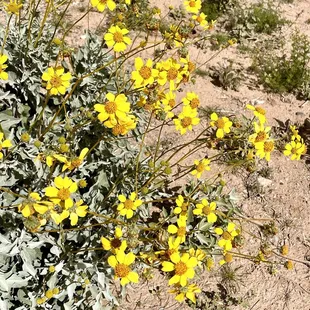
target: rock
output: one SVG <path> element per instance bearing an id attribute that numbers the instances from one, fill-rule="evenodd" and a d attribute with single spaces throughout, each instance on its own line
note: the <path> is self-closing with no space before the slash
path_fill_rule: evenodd
<path id="1" fill-rule="evenodd" d="M 272 180 L 262 177 L 258 177 L 257 180 L 257 181 L 259 184 L 260 185 L 263 187 L 267 187 L 271 185 L 272 184 Z"/>

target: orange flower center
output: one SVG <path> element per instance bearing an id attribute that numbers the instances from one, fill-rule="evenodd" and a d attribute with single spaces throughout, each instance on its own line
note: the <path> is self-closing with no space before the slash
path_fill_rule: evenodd
<path id="1" fill-rule="evenodd" d="M 144 66 L 139 70 L 139 74 L 143 77 L 142 78 L 146 80 L 150 78 L 152 75 L 152 73 L 151 68 L 147 67 L 148 66 Z"/>
<path id="2" fill-rule="evenodd" d="M 129 274 L 131 270 L 127 265 L 119 263 L 119 264 L 116 265 L 115 270 L 115 275 L 120 278 L 122 278 L 128 276 L 128 274 Z"/>
<path id="3" fill-rule="evenodd" d="M 113 135 L 117 136 L 123 133 L 125 129 L 124 125 L 122 125 L 118 124 L 114 126 L 112 130 Z"/>
<path id="4" fill-rule="evenodd" d="M 225 231 L 222 236 L 224 238 L 222 239 L 228 240 L 232 240 L 233 239 L 231 234 L 227 231 Z"/>
<path id="5" fill-rule="evenodd" d="M 203 163 L 200 163 L 196 166 L 196 170 L 199 172 L 203 172 L 205 167 Z"/>
<path id="6" fill-rule="evenodd" d="M 57 88 L 61 86 L 62 84 L 62 82 L 61 77 L 55 74 L 51 79 L 50 82 L 52 86 L 53 87 Z"/>
<path id="7" fill-rule="evenodd" d="M 185 274 L 186 273 L 188 268 L 187 267 L 185 263 L 180 261 L 180 263 L 179 261 L 176 265 L 175 263 L 175 274 L 180 276 Z"/>
<path id="8" fill-rule="evenodd" d="M 181 209 L 183 210 L 181 211 L 187 211 L 188 207 L 188 203 L 182 203 Z"/>
<path id="9" fill-rule="evenodd" d="M 272 151 L 274 148 L 274 143 L 272 141 L 268 141 L 264 143 L 264 152 L 268 153 Z"/>
<path id="10" fill-rule="evenodd" d="M 78 158 L 74 158 L 71 163 L 71 166 L 74 168 L 76 168 L 80 166 L 82 162 L 83 161 Z"/>
<path id="11" fill-rule="evenodd" d="M 191 72 L 195 70 L 196 66 L 195 64 L 189 61 L 188 64 L 188 71 Z"/>
<path id="12" fill-rule="evenodd" d="M 256 138 L 255 137 L 255 142 L 261 142 L 266 140 L 267 136 L 265 132 L 264 131 L 260 131 L 259 133 L 258 131 Z"/>
<path id="13" fill-rule="evenodd" d="M 70 198 L 70 193 L 69 189 L 65 188 L 63 188 L 59 190 L 57 196 L 60 199 L 64 201 Z"/>
<path id="14" fill-rule="evenodd" d="M 113 35 L 113 39 L 116 43 L 120 43 L 123 42 L 123 34 L 120 32 L 115 32 Z"/>
<path id="15" fill-rule="evenodd" d="M 115 249 L 119 248 L 120 247 L 122 243 L 120 239 L 116 238 L 112 240 L 111 241 L 111 246 Z"/>
<path id="16" fill-rule="evenodd" d="M 167 72 L 167 79 L 170 81 L 176 79 L 178 75 L 178 70 L 174 68 L 170 68 Z"/>
<path id="17" fill-rule="evenodd" d="M 266 112 L 263 108 L 259 107 L 256 107 L 255 109 L 259 114 L 264 115 L 266 114 Z"/>
<path id="18" fill-rule="evenodd" d="M 191 125 L 192 123 L 192 119 L 189 117 L 185 117 L 181 120 L 181 124 L 183 128 L 185 128 Z"/>
<path id="19" fill-rule="evenodd" d="M 200 104 L 200 102 L 198 98 L 193 98 L 190 103 L 191 108 L 193 109 L 197 108 Z"/>
<path id="20" fill-rule="evenodd" d="M 185 236 L 186 232 L 186 227 L 179 227 L 177 232 L 177 236 L 180 237 L 181 237 Z"/>
<path id="21" fill-rule="evenodd" d="M 217 120 L 216 123 L 216 127 L 220 129 L 223 129 L 225 127 L 225 123 L 223 119 L 221 118 Z"/>
<path id="22" fill-rule="evenodd" d="M 295 147 L 291 149 L 291 153 L 294 154 L 298 153 L 297 152 L 297 147 L 296 149 Z"/>
<path id="23" fill-rule="evenodd" d="M 174 108 L 176 104 L 176 101 L 174 99 L 170 99 L 168 102 L 168 105 L 172 108 Z"/>
<path id="24" fill-rule="evenodd" d="M 204 211 L 202 212 L 206 215 L 209 215 L 212 211 L 210 207 L 211 206 L 205 206 L 202 211 Z"/>
<path id="25" fill-rule="evenodd" d="M 204 19 L 200 16 L 199 15 L 196 19 L 196 21 L 200 24 L 203 20 Z"/>
<path id="26" fill-rule="evenodd" d="M 196 3 L 195 1 L 189 1 L 189 6 L 191 7 L 195 7 Z"/>
<path id="27" fill-rule="evenodd" d="M 126 199 L 126 201 L 124 203 L 124 207 L 129 210 L 133 209 L 134 205 L 134 202 L 132 200 L 128 199 Z"/>
<path id="28" fill-rule="evenodd" d="M 98 1 L 102 4 L 106 4 L 108 0 L 100 0 Z"/>
<path id="29" fill-rule="evenodd" d="M 115 102 L 107 102 L 105 105 L 105 111 L 109 114 L 115 114 L 115 113 L 117 110 L 117 106 Z"/>

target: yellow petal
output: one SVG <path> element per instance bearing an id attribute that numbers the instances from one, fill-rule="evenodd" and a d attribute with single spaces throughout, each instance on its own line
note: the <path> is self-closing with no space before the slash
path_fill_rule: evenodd
<path id="1" fill-rule="evenodd" d="M 108 264 L 113 268 L 115 268 L 118 263 L 116 257 L 114 256 L 109 256 L 108 259 Z"/>
<path id="2" fill-rule="evenodd" d="M 53 187 L 48 187 L 46 188 L 45 189 L 45 195 L 49 197 L 57 197 L 58 193 L 58 189 L 57 189 Z"/>
<path id="3" fill-rule="evenodd" d="M 101 241 L 102 245 L 105 250 L 110 250 L 111 248 L 111 242 L 107 239 L 105 237 L 101 237 Z"/>

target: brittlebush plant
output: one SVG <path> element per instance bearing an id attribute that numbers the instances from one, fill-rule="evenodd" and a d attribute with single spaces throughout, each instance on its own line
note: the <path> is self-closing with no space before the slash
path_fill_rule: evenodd
<path id="1" fill-rule="evenodd" d="M 207 120 L 200 118 L 201 101 L 192 84 L 196 66 L 186 49 L 213 27 L 200 12 L 201 1 L 183 1 L 187 16 L 177 24 L 170 24 L 156 7 L 148 9 L 155 14 L 152 28 L 145 14 L 139 15 L 139 1 L 133 5 L 128 1 L 90 1 L 88 8 L 78 20 L 68 23 L 67 16 L 73 8 L 71 1 L 56 2 L 52 0 L 45 2 L 11 0 L 3 6 L 7 22 L 1 32 L 0 80 L 0 192 L 1 206 L 0 215 L 1 269 L 0 273 L 1 307 L 8 308 L 77 309 L 108 309 L 120 303 L 119 292 L 111 289 L 112 282 L 119 282 L 123 288 L 143 281 L 152 269 L 159 269 L 167 278 L 170 292 L 179 301 L 195 302 L 201 291 L 196 275 L 202 271 L 208 272 L 214 265 L 231 263 L 236 257 L 269 264 L 281 264 L 275 257 L 264 258 L 263 254 L 251 255 L 241 248 L 242 239 L 247 237 L 243 232 L 242 223 L 247 220 L 236 205 L 234 192 L 227 193 L 222 175 L 234 166 L 254 167 L 260 159 L 270 161 L 277 146 L 272 129 L 267 125 L 265 110 L 261 107 L 248 105 L 251 116 L 242 120 L 213 111 L 207 115 Z M 108 20 L 104 34 L 100 38 L 89 32 L 85 34 L 85 42 L 79 47 L 69 45 L 70 33 L 81 20 L 88 17 L 91 11 Z M 306 153 L 306 147 L 295 126 L 289 134 L 283 137 L 284 154 L 297 161 Z M 138 36 L 126 22 L 124 16 L 135 11 L 137 23 L 145 23 L 146 32 Z M 175 131 L 180 143 L 167 148 L 163 136 L 166 128 Z M 228 163 L 219 174 L 215 167 L 216 162 Z M 186 85 L 193 87 L 180 98 L 178 92 Z M 181 187 L 171 187 L 184 177 L 188 185 Z M 148 58 L 143 52 L 155 50 Z M 283 262 L 290 270 L 292 261 Z"/>

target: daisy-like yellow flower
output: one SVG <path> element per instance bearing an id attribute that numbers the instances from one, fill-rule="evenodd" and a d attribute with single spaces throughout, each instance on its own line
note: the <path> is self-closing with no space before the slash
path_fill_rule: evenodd
<path id="1" fill-rule="evenodd" d="M 158 79 L 157 82 L 162 86 L 166 84 L 168 81 L 170 89 L 172 91 L 174 91 L 175 90 L 178 83 L 182 80 L 182 76 L 179 71 L 181 67 L 181 65 L 177 63 L 174 59 L 170 58 L 166 61 L 164 61 L 159 63 L 158 62 L 156 67 L 159 71 Z"/>
<path id="2" fill-rule="evenodd" d="M 186 133 L 187 131 L 188 130 L 192 131 L 193 124 L 194 125 L 195 125 L 199 124 L 200 120 L 197 116 L 198 113 L 196 109 L 193 109 L 189 106 L 184 106 L 182 112 L 179 114 L 177 119 L 174 119 L 174 123 L 176 127 L 176 130 L 179 130 L 181 134 L 182 135 Z"/>
<path id="3" fill-rule="evenodd" d="M 216 137 L 220 139 L 223 138 L 225 133 L 230 133 L 230 127 L 232 126 L 232 122 L 226 117 L 219 118 L 217 114 L 215 112 L 211 114 L 211 120 L 210 125 L 217 128 L 216 133 Z"/>
<path id="4" fill-rule="evenodd" d="M 292 126 L 291 124 L 290 129 L 291 130 L 293 134 L 292 133 L 291 140 L 295 141 L 294 140 L 300 141 L 301 139 L 301 135 L 300 137 L 299 132 L 296 128 L 296 126 Z"/>
<path id="5" fill-rule="evenodd" d="M 259 124 L 256 122 L 253 123 L 254 127 L 255 133 L 249 136 L 249 142 L 253 143 L 253 144 L 266 141 L 269 137 L 269 132 L 271 129 L 271 127 L 264 127 L 264 124 L 261 123 Z"/>
<path id="6" fill-rule="evenodd" d="M 136 283 L 140 282 L 139 281 L 139 277 L 137 273 L 132 271 L 130 267 L 130 265 L 134 263 L 135 259 L 135 255 L 131 252 L 131 253 L 126 254 L 122 251 L 117 251 L 116 255 L 110 256 L 108 259 L 108 263 L 113 269 L 114 267 L 115 278 L 120 278 L 121 280 L 120 282 L 122 286 L 124 286 L 131 282 Z"/>
<path id="7" fill-rule="evenodd" d="M 114 234 L 114 238 L 110 238 L 101 237 L 101 240 L 103 248 L 108 251 L 113 251 L 111 252 L 115 253 L 118 251 L 120 251 L 124 252 L 125 251 L 127 247 L 127 243 L 126 240 L 121 240 L 121 239 L 123 235 L 122 230 L 120 227 L 116 227 L 115 230 Z"/>
<path id="8" fill-rule="evenodd" d="M 180 217 L 177 221 L 177 226 L 173 224 L 169 225 L 168 228 L 168 232 L 171 234 L 176 235 L 176 239 L 181 243 L 184 243 L 186 239 L 186 217 Z"/>
<path id="9" fill-rule="evenodd" d="M 176 252 L 177 253 L 173 253 L 170 257 L 171 262 L 167 261 L 162 262 L 162 267 L 163 265 L 162 271 L 169 272 L 174 271 L 174 275 L 173 276 L 169 281 L 169 285 L 180 283 L 181 286 L 184 287 L 188 284 L 188 279 L 192 279 L 195 275 L 195 270 L 193 269 L 197 266 L 198 262 L 196 258 L 191 256 L 187 253 L 183 253 L 181 257 L 180 253 Z"/>
<path id="10" fill-rule="evenodd" d="M 304 144 L 300 142 L 297 140 L 292 140 L 291 142 L 285 145 L 285 149 L 282 153 L 286 156 L 291 156 L 290 159 L 293 160 L 300 160 L 301 155 L 305 154 L 304 153 Z"/>
<path id="11" fill-rule="evenodd" d="M 89 150 L 88 148 L 83 148 L 79 156 L 74 158 L 70 160 L 66 160 L 63 166 L 62 171 L 62 172 L 68 169 L 69 170 L 71 171 L 80 166 L 81 166 L 82 163 Z M 56 158 L 57 160 L 58 158 L 58 154 Z"/>
<path id="12" fill-rule="evenodd" d="M 76 192 L 78 188 L 77 183 L 72 181 L 72 180 L 67 177 L 63 178 L 59 176 L 54 178 L 54 185 L 55 187 L 52 186 L 45 188 L 45 194 L 54 204 L 59 205 L 64 208 L 67 209 L 71 208 L 73 205 L 73 201 L 71 197 L 71 194 Z"/>
<path id="13" fill-rule="evenodd" d="M 190 60 L 190 57 L 188 53 L 187 56 L 185 58 L 181 57 L 180 60 L 180 62 L 184 64 L 184 66 L 181 73 L 188 72 L 184 74 L 188 75 L 193 72 L 195 71 L 196 67 L 195 63 Z"/>
<path id="14" fill-rule="evenodd" d="M 183 98 L 182 101 L 186 107 L 187 105 L 189 106 L 193 109 L 195 109 L 199 107 L 200 106 L 200 102 L 199 98 L 197 94 L 193 92 L 189 92 L 185 95 L 187 96 Z"/>
<path id="15" fill-rule="evenodd" d="M 37 193 L 33 192 L 29 194 L 29 198 L 22 203 L 18 207 L 19 212 L 21 212 L 23 216 L 27 218 L 28 217 L 32 215 L 36 212 L 43 215 L 44 214 L 48 211 L 51 206 L 53 205 L 52 202 L 45 201 L 41 201 L 41 196 Z"/>
<path id="16" fill-rule="evenodd" d="M 3 157 L 3 153 L 1 151 L 3 148 L 8 148 L 12 146 L 12 144 L 10 140 L 8 139 L 3 140 L 4 136 L 4 133 L 2 132 L 0 132 L 0 158 L 1 160 Z"/>
<path id="17" fill-rule="evenodd" d="M 196 298 L 195 294 L 201 293 L 201 289 L 195 284 L 191 284 L 184 287 L 178 286 L 171 290 L 169 290 L 169 293 L 174 294 L 176 294 L 175 300 L 179 301 L 180 302 L 184 301 L 185 299 L 186 298 L 190 300 L 194 303 L 196 303 Z"/>
<path id="18" fill-rule="evenodd" d="M 195 250 L 194 248 L 190 248 L 189 251 L 189 253 L 191 257 L 195 257 L 197 259 L 198 265 L 200 268 L 202 264 L 202 261 L 206 258 L 206 254 L 203 250 L 199 249 L 199 248 Z"/>
<path id="19" fill-rule="evenodd" d="M 103 104 L 96 104 L 94 105 L 94 109 L 98 112 L 99 112 L 98 118 L 101 122 L 105 122 L 107 120 L 112 120 L 112 122 L 116 122 L 116 118 L 122 120 L 126 120 L 127 116 L 127 114 L 130 110 L 130 104 L 127 100 L 127 98 L 124 94 L 120 94 L 116 96 L 115 95 L 111 93 L 107 93 L 106 95 L 106 99 L 109 100 Z M 110 124 L 108 121 L 107 125 L 110 126 Z M 106 125 L 106 123 L 103 124 Z"/>
<path id="20" fill-rule="evenodd" d="M 255 107 L 255 106 L 248 104 L 246 106 L 249 110 L 253 111 L 255 117 L 256 116 L 262 125 L 263 124 L 266 122 L 266 118 L 265 116 L 266 112 L 262 107 L 258 106 Z"/>
<path id="21" fill-rule="evenodd" d="M 179 214 L 181 218 L 182 217 L 187 217 L 187 215 L 189 204 L 187 201 L 185 201 L 183 196 L 182 195 L 178 195 L 178 199 L 177 197 L 176 202 L 177 207 L 173 210 L 174 214 Z"/>
<path id="22" fill-rule="evenodd" d="M 198 179 L 201 178 L 203 172 L 205 171 L 209 171 L 210 169 L 210 160 L 208 159 L 202 159 L 201 161 L 197 160 L 194 160 L 195 167 L 193 171 L 191 171 L 191 174 L 197 177 Z"/>
<path id="23" fill-rule="evenodd" d="M 180 240 L 175 238 L 171 236 L 170 236 L 168 240 L 168 249 L 157 251 L 154 253 L 157 255 L 165 256 L 168 259 L 170 259 L 170 256 L 174 253 L 179 252 Z"/>
<path id="24" fill-rule="evenodd" d="M 224 232 L 222 228 L 216 228 L 214 229 L 215 233 L 221 236 L 222 238 L 218 241 L 218 245 L 221 247 L 226 251 L 230 251 L 232 248 L 232 242 L 237 235 L 239 235 L 239 231 L 236 229 L 236 225 L 234 223 L 230 222 L 230 224 L 229 222 L 225 231 Z"/>
<path id="25" fill-rule="evenodd" d="M 193 13 L 197 14 L 201 8 L 201 0 L 185 0 L 184 3 L 185 8 L 187 12 L 192 13 Z"/>
<path id="26" fill-rule="evenodd" d="M 127 45 L 131 44 L 131 39 L 125 35 L 129 33 L 129 32 L 126 28 L 121 29 L 120 27 L 116 26 L 112 26 L 108 29 L 108 33 L 104 35 L 104 40 L 105 40 L 108 47 L 113 47 L 114 51 L 117 52 L 122 52 L 126 50 L 127 46 Z"/>
<path id="27" fill-rule="evenodd" d="M 166 114 L 166 119 L 171 118 L 174 116 L 174 112 L 172 112 L 176 105 L 176 95 L 174 92 L 170 91 L 169 93 L 164 94 L 164 97 L 161 101 L 164 107 L 164 111 Z"/>
<path id="28" fill-rule="evenodd" d="M 8 73 L 4 71 L 7 67 L 8 66 L 4 63 L 7 61 L 8 57 L 7 55 L 1 55 L 0 53 L 0 79 L 3 80 L 8 80 Z"/>
<path id="29" fill-rule="evenodd" d="M 123 195 L 119 195 L 118 198 L 121 203 L 118 205 L 117 210 L 118 210 L 120 215 L 122 216 L 126 216 L 127 219 L 129 219 L 133 217 L 134 212 L 138 207 L 142 205 L 142 200 L 138 199 L 135 198 L 137 198 L 137 194 L 134 192 L 132 192 L 129 197 L 130 198 L 125 198 L 127 197 Z"/>
<path id="30" fill-rule="evenodd" d="M 8 3 L 3 4 L 5 5 L 5 10 L 10 14 L 20 15 L 19 14 L 19 12 L 23 5 L 23 4 L 16 0 L 10 0 L 10 2 Z"/>
<path id="31" fill-rule="evenodd" d="M 122 136 L 126 135 L 129 131 L 135 129 L 137 124 L 137 118 L 132 115 L 127 115 L 126 118 L 122 119 L 111 119 L 105 122 L 105 126 L 112 129 L 112 134 L 116 136 L 122 135 Z"/>
<path id="32" fill-rule="evenodd" d="M 96 8 L 97 8 L 99 12 L 103 12 L 107 6 L 110 11 L 114 11 L 116 7 L 116 3 L 112 0 L 91 0 L 91 5 Z"/>
<path id="33" fill-rule="evenodd" d="M 136 71 L 133 71 L 131 75 L 132 80 L 134 80 L 134 83 L 135 87 L 145 86 L 149 84 L 153 84 L 155 80 L 159 73 L 157 69 L 153 69 L 153 63 L 151 59 L 148 59 L 144 65 L 144 63 L 141 57 L 137 57 L 136 59 L 135 57 L 135 67 Z"/>
<path id="34" fill-rule="evenodd" d="M 85 217 L 87 213 L 88 206 L 87 205 L 83 205 L 83 200 L 80 200 L 74 203 L 76 204 L 71 208 L 70 209 L 70 223 L 73 227 L 74 226 L 77 224 L 79 216 L 80 217 Z"/>
<path id="35" fill-rule="evenodd" d="M 43 73 L 42 78 L 42 80 L 47 82 L 46 89 L 49 90 L 51 95 L 57 95 L 59 94 L 64 95 L 66 91 L 69 87 L 70 85 L 70 81 L 72 77 L 70 73 L 71 72 L 64 73 L 64 69 L 63 67 L 59 67 L 53 68 L 54 67 L 50 67 Z"/>
<path id="36" fill-rule="evenodd" d="M 271 140 L 267 140 L 263 142 L 258 142 L 254 144 L 256 151 L 256 155 L 260 157 L 261 159 L 265 158 L 268 162 L 270 159 L 270 155 L 271 153 L 274 149 L 274 142 Z"/>
<path id="37" fill-rule="evenodd" d="M 207 30 L 209 27 L 208 21 L 206 19 L 207 16 L 203 13 L 198 14 L 200 15 L 193 15 L 192 18 L 193 19 L 205 30 Z"/>
<path id="38" fill-rule="evenodd" d="M 202 202 L 201 204 L 197 204 L 195 209 L 193 210 L 193 214 L 198 215 L 206 216 L 207 218 L 208 223 L 214 223 L 217 221 L 217 217 L 214 211 L 216 210 L 216 203 L 214 202 L 212 202 L 209 204 L 208 200 L 204 198 L 203 200 L 202 198 Z"/>

